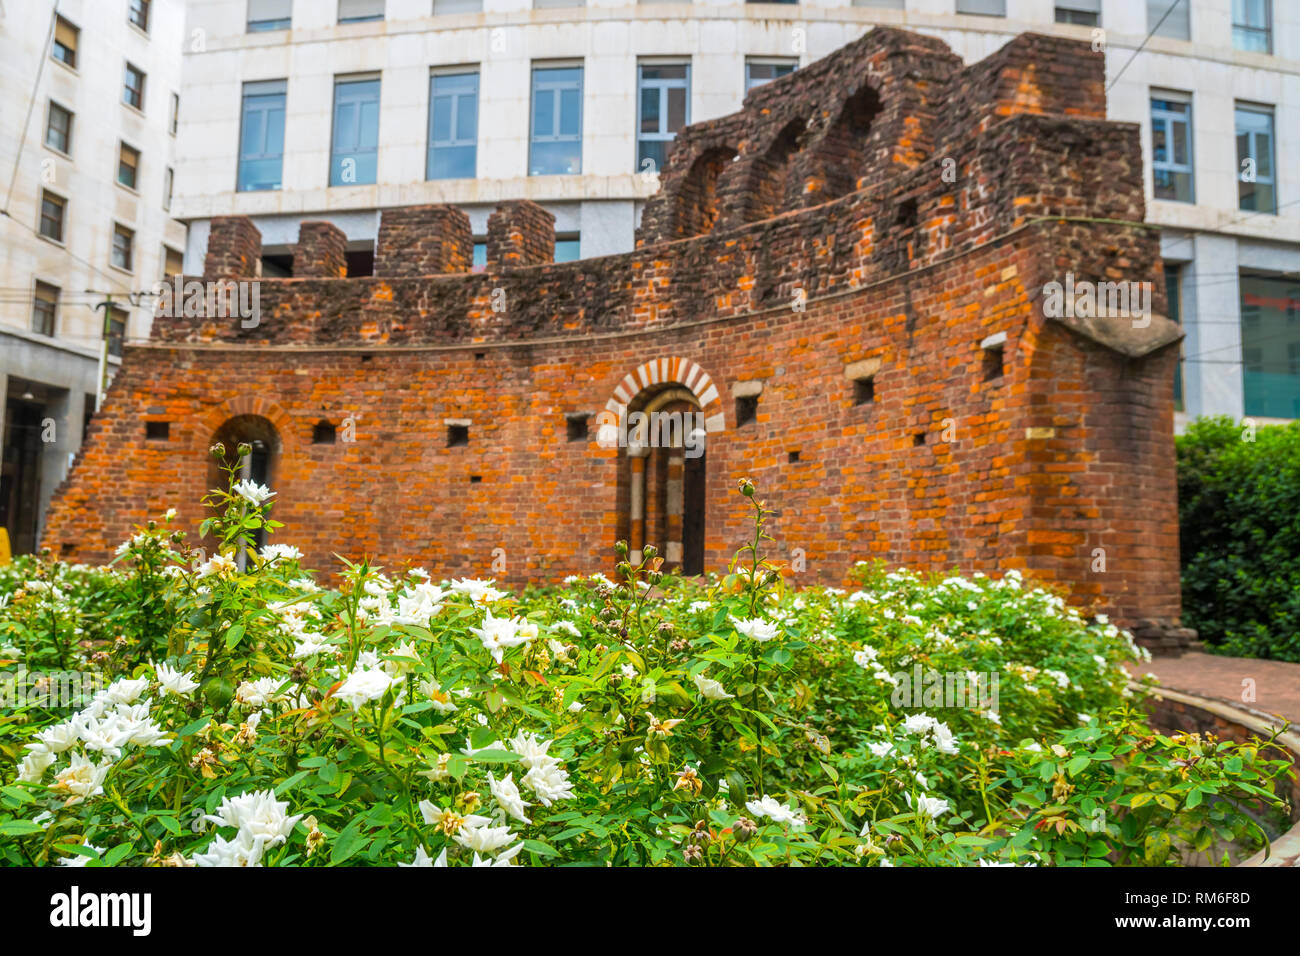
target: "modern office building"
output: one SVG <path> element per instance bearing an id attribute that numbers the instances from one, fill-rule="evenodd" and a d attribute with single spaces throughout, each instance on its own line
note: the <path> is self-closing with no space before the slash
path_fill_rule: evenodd
<path id="1" fill-rule="evenodd" d="M 24 0 L 0 5 L 0 165 L 4 203 L 0 218 L 0 448 L 0 521 L 17 553 L 31 551 L 39 539 L 46 504 L 77 450 L 102 385 L 116 370 L 123 338 L 147 335 L 152 311 L 145 293 L 163 274 L 180 270 L 186 229 L 168 213 L 175 169 L 173 154 L 178 119 L 185 5 L 181 0 Z"/>
<path id="2" fill-rule="evenodd" d="M 793 3 L 529 0 L 189 0 L 189 31 L 205 41 L 186 54 L 174 214 L 190 224 L 186 271 L 200 272 L 210 216 L 249 214 L 263 233 L 265 274 L 287 274 L 300 221 L 330 219 L 350 237 L 349 268 L 369 270 L 379 208 L 396 205 L 454 202 L 467 212 L 479 241 L 496 201 L 517 198 L 535 199 L 557 216 L 557 258 L 595 257 L 632 248 L 637 220 L 677 128 L 737 111 L 747 91 L 825 55 L 880 23 L 937 35 L 971 63 L 1023 31 L 1091 38 L 1107 50 L 1110 118 L 1140 123 L 1148 180 L 1148 220 L 1161 230 L 1173 314 L 1187 329 L 1179 386 L 1183 417 L 1221 413 L 1267 420 L 1300 417 L 1300 3 L 1281 0 L 809 0 Z"/>

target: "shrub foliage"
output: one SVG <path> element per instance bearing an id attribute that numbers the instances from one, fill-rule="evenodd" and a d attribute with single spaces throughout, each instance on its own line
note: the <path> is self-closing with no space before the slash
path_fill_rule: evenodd
<path id="1" fill-rule="evenodd" d="M 1255 428 L 1221 417 L 1195 420 L 1177 441 L 1183 607 L 1184 621 L 1219 653 L 1300 662 L 1300 423 Z"/>
<path id="2" fill-rule="evenodd" d="M 259 533 L 274 530 L 267 490 L 232 478 L 204 534 L 222 544 L 214 556 L 197 553 L 164 519 L 138 531 L 110 570 L 25 559 L 0 575 L 0 669 L 93 669 L 111 682 L 70 713 L 30 699 L 0 716 L 0 862 L 37 865 L 401 865 L 642 864 L 1054 865 L 1159 864 L 1221 856 L 1225 845 L 1258 846 L 1264 836 L 1241 802 L 1274 807 L 1281 763 L 1261 758 L 1259 742 L 1239 745 L 1193 735 L 1159 736 L 1144 726 L 1119 663 L 1137 654 L 1130 637 L 1104 620 L 1086 621 L 1056 594 L 1026 586 L 1019 575 L 933 578 L 862 564 L 857 590 L 794 589 L 764 554 L 764 510 L 745 481 L 740 504 L 753 510 L 753 537 L 723 576 L 701 581 L 665 577 L 653 548 L 635 556 L 620 544 L 612 578 L 597 574 L 517 595 L 481 579 L 434 583 L 424 571 L 348 563 L 335 588 L 318 585 L 290 545 L 255 546 Z M 954 706 L 946 691 L 958 676 L 980 691 Z"/>

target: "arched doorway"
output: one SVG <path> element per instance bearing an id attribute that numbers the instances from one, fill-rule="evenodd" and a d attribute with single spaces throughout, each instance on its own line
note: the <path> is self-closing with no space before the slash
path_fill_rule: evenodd
<path id="1" fill-rule="evenodd" d="M 279 435 L 270 421 L 262 416 L 246 414 L 230 418 L 217 429 L 210 442 L 209 446 L 222 445 L 225 453 L 219 458 L 209 457 L 208 483 L 210 488 L 226 488 L 226 468 L 236 468 L 235 481 L 247 480 L 275 490 L 275 474 L 281 446 Z M 266 532 L 263 528 L 258 530 L 255 543 L 259 550 L 266 545 Z M 237 451 L 242 443 L 249 445 L 252 451 L 241 459 Z M 241 550 L 238 559 L 242 568 L 246 557 Z"/>
<path id="2" fill-rule="evenodd" d="M 632 551 L 638 554 L 645 545 L 653 543 L 664 560 L 664 569 L 694 575 L 704 571 L 706 428 L 698 400 L 690 390 L 669 385 L 647 389 L 636 396 L 627 408 L 626 445 L 620 449 L 620 488 L 626 488 L 626 507 L 620 511 L 619 536 L 627 540 Z"/>
<path id="3" fill-rule="evenodd" d="M 682 357 L 665 357 L 648 360 L 624 376 L 616 385 L 600 416 L 599 445 L 617 451 L 616 539 L 626 540 L 637 557 L 646 544 L 653 544 L 664 559 L 664 569 L 691 575 L 704 572 L 707 543 L 707 443 L 726 427 L 717 385 L 696 362 Z"/>

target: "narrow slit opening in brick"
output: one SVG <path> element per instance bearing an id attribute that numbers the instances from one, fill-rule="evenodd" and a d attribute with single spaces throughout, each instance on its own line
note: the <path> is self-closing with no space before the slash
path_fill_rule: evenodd
<path id="1" fill-rule="evenodd" d="M 916 432 L 913 437 L 913 445 L 918 447 L 926 444 L 926 432 Z"/>
<path id="2" fill-rule="evenodd" d="M 570 415 L 566 417 L 566 430 L 567 440 L 571 442 L 576 442 L 585 441 L 588 437 L 588 420 L 586 415 Z"/>
<path id="3" fill-rule="evenodd" d="M 854 380 L 854 405 L 864 405 L 874 403 L 874 376 Z"/>
<path id="4" fill-rule="evenodd" d="M 800 451 L 788 451 L 788 463 L 796 463 L 800 461 Z"/>
<path id="5" fill-rule="evenodd" d="M 1002 344 L 991 346 L 983 349 L 983 381 L 987 382 L 999 379 L 1004 376 L 1004 350 Z"/>
<path id="6" fill-rule="evenodd" d="M 150 421 L 146 423 L 146 432 L 145 436 L 147 441 L 165 441 L 169 439 L 169 422 L 163 421 Z"/>
<path id="7" fill-rule="evenodd" d="M 482 476 L 478 475 L 471 475 L 469 479 L 470 483 L 482 483 Z"/>
<path id="8" fill-rule="evenodd" d="M 447 428 L 447 447 L 452 447 L 467 446 L 469 443 L 469 426 L 465 425 L 449 425 Z"/>
<path id="9" fill-rule="evenodd" d="M 739 427 L 756 421 L 758 400 L 758 396 L 743 396 L 736 398 L 736 407 L 735 412 L 736 426 Z"/>
<path id="10" fill-rule="evenodd" d="M 336 443 L 336 427 L 332 424 L 326 421 L 317 422 L 313 427 L 312 444 L 317 445 L 331 445 Z"/>

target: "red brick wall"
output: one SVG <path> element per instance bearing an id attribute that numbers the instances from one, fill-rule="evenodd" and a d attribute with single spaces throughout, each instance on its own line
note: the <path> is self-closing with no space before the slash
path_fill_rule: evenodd
<path id="1" fill-rule="evenodd" d="M 701 404 L 724 428 L 710 427 L 706 465 L 706 567 L 721 570 L 748 532 L 735 481 L 749 475 L 774 509 L 778 550 L 803 552 L 806 580 L 842 584 L 855 561 L 876 557 L 920 568 L 996 571 L 1013 567 L 1072 587 L 1079 601 L 1120 617 L 1176 623 L 1179 605 L 1172 429 L 1173 324 L 1157 316 L 1148 330 L 1061 322 L 1042 314 L 1043 283 L 1064 278 L 1151 280 L 1163 309 L 1158 242 L 1149 230 L 1094 220 L 1143 219 L 1142 172 L 1136 127 L 1102 121 L 1101 59 L 1082 44 L 1029 35 L 966 71 L 936 40 L 879 29 L 829 58 L 747 97 L 746 112 L 685 131 L 643 220 L 640 249 L 623 257 L 467 273 L 467 241 L 455 212 L 386 210 L 373 278 L 262 280 L 259 324 L 211 317 L 158 316 L 150 344 L 131 347 L 78 463 L 51 509 L 46 540 L 77 559 L 101 559 L 147 515 L 175 505 L 189 529 L 200 521 L 209 443 L 221 424 L 240 413 L 266 416 L 279 432 L 275 516 L 316 568 L 334 568 L 333 554 L 374 556 L 391 569 L 412 561 L 440 574 L 487 574 L 502 547 L 511 583 L 607 568 L 627 492 L 619 487 L 619 451 L 566 438 L 566 415 L 595 414 L 614 402 L 629 373 L 657 359 Z M 737 183 L 753 185 L 780 133 L 802 109 L 814 115 L 783 165 L 781 195 L 793 211 L 743 226 L 752 209 Z M 713 212 L 678 213 L 702 191 L 685 172 L 733 147 L 741 159 L 720 168 Z M 763 380 L 756 422 L 735 428 L 732 383 Z M 847 364 L 877 359 L 873 403 L 856 406 Z M 1003 332 L 1004 375 L 985 381 L 989 357 L 979 343 Z M 171 421 L 169 442 L 144 441 L 147 417 Z M 469 421 L 469 444 L 447 448 L 447 423 Z M 338 427 L 338 444 L 311 444 L 318 421 Z M 804 209 L 839 190 L 852 178 L 859 191 Z M 683 221 L 706 234 L 678 240 Z M 865 76 L 872 94 L 844 79 Z"/>

